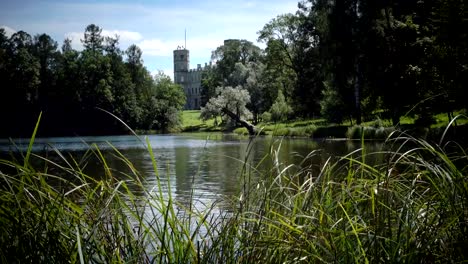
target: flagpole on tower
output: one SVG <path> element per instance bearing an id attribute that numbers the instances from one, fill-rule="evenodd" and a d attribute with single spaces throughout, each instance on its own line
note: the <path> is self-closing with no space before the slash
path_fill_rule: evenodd
<path id="1" fill-rule="evenodd" d="M 186 42 L 186 28 L 185 31 L 185 49 L 187 49 Z"/>

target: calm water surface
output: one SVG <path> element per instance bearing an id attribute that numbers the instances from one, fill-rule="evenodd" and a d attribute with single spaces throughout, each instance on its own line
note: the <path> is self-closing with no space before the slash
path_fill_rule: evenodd
<path id="1" fill-rule="evenodd" d="M 335 156 L 341 156 L 361 147 L 360 142 L 342 141 L 315 141 L 308 139 L 283 139 L 267 137 L 258 137 L 252 140 L 248 138 L 227 134 L 178 134 L 176 135 L 150 135 L 139 138 L 132 136 L 74 137 L 40 138 L 36 139 L 33 150 L 52 159 L 60 159 L 52 153 L 54 148 L 68 156 L 72 156 L 78 160 L 82 159 L 88 149 L 95 144 L 105 155 L 107 164 L 116 172 L 130 172 L 129 168 L 116 155 L 111 145 L 125 155 L 142 174 L 148 189 L 157 188 L 157 179 L 149 153 L 144 143 L 148 139 L 156 158 L 158 171 L 163 189 L 167 195 L 170 191 L 177 202 L 185 206 L 189 205 L 192 194 L 194 205 L 202 208 L 211 204 L 216 201 L 221 208 L 227 197 L 231 197 L 239 193 L 242 181 L 240 174 L 245 161 L 255 165 L 262 161 L 262 165 L 258 166 L 258 170 L 266 170 L 272 162 L 272 156 L 264 157 L 273 150 L 278 153 L 279 162 L 285 164 L 297 164 L 296 169 L 306 156 L 313 151 L 321 150 L 304 164 L 313 164 L 318 167 L 326 161 L 330 155 Z M 16 139 L 13 146 L 8 140 L 0 140 L 0 153 L 4 156 L 11 152 L 26 151 L 29 141 Z M 90 175 L 100 178 L 103 174 L 103 167 L 99 160 L 91 155 L 85 159 L 86 172 Z M 382 144 L 374 143 L 367 143 L 366 147 L 368 151 L 376 151 L 382 149 Z M 257 173 L 252 173 L 253 177 L 259 177 Z"/>

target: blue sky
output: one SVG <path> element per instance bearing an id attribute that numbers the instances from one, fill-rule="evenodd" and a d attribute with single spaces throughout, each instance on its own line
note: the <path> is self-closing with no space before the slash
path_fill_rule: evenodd
<path id="1" fill-rule="evenodd" d="M 233 0 L 229 1 L 215 0 L 200 0 L 196 1 L 180 0 L 127 1 L 123 0 L 105 1 L 79 1 L 57 0 L 40 1 L 26 0 L 0 0 L 0 26 L 10 33 L 21 29 L 32 35 L 46 33 L 51 36 L 61 45 L 65 37 L 72 37 L 74 48 L 81 50 L 80 40 L 83 36 L 83 32 L 86 26 L 93 23 L 101 27 L 104 35 L 120 34 L 120 46 L 123 51 L 131 44 L 137 44 L 143 51 L 144 65 L 154 74 L 157 70 L 162 70 L 172 77 L 172 51 L 180 45 L 184 45 L 184 30 L 187 29 L 187 47 L 190 51 L 191 59 L 191 68 L 195 68 L 198 63 L 203 64 L 210 60 L 211 51 L 222 44 L 224 39 L 235 38 L 246 39 L 255 43 L 257 38 L 257 32 L 268 22 L 279 14 L 294 13 L 297 9 L 297 0 Z"/>

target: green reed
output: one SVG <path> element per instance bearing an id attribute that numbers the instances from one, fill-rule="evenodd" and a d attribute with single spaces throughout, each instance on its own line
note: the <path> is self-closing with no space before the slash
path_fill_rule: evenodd
<path id="1" fill-rule="evenodd" d="M 0 160 L 0 262 L 5 263 L 41 262 L 48 263 L 76 262 L 85 263 L 307 263 L 325 262 L 364 263 L 387 262 L 462 262 L 468 259 L 465 248 L 468 241 L 468 183 L 467 179 L 468 157 L 463 147 L 445 139 L 435 145 L 402 133 L 392 133 L 385 142 L 386 150 L 376 153 L 368 153 L 363 144 L 362 148 L 340 158 L 328 158 L 320 164 L 306 165 L 319 151 L 312 151 L 302 164 L 282 164 L 278 153 L 281 146 L 272 143 L 270 151 L 261 161 L 253 163 L 249 157 L 252 150 L 250 143 L 244 160 L 238 161 L 242 168 L 239 197 L 231 197 L 232 210 L 214 214 L 215 203 L 202 211 L 179 204 L 165 191 L 152 147 L 148 141 L 144 142 L 153 163 L 154 173 L 158 183 L 154 188 L 148 189 L 143 176 L 119 150 L 112 147 L 112 153 L 127 169 L 118 171 L 110 166 L 101 150 L 95 145 L 91 145 L 80 160 L 54 149 L 59 161 L 32 152 L 37 125 L 28 149 L 20 161 L 12 158 Z M 103 169 L 103 176 L 87 175 L 85 170 L 88 157 L 97 157 Z M 373 155 L 384 156 L 383 161 L 375 165 L 368 162 Z M 42 160 L 41 166 L 32 165 L 31 159 Z"/>

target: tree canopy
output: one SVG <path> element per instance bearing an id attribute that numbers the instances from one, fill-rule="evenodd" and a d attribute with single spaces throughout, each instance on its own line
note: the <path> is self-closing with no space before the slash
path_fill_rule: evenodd
<path id="1" fill-rule="evenodd" d="M 248 91 L 252 99 L 247 107 L 253 114 L 253 121 L 257 122 L 263 112 L 268 113 L 284 109 L 288 118 L 325 117 L 329 122 L 338 123 L 348 120 L 359 123 L 364 119 L 390 118 L 396 126 L 401 117 L 410 112 L 419 120 L 419 124 L 430 124 L 429 116 L 444 112 L 451 115 L 452 111 L 467 109 L 463 87 L 467 87 L 468 65 L 467 59 L 468 13 L 467 8 L 463 1 L 440 0 L 433 1 L 415 0 L 380 1 L 360 0 L 305 0 L 300 2 L 296 14 L 282 14 L 268 22 L 258 33 L 258 40 L 266 45 L 265 51 L 259 50 L 247 41 L 230 40 L 215 50 L 212 57 L 218 64 L 203 76 L 204 103 L 217 96 L 215 87 L 240 86 Z"/>
<path id="2" fill-rule="evenodd" d="M 0 100 L 0 114 L 2 121 L 1 137 L 29 136 L 39 113 L 44 112 L 39 131 L 40 135 L 65 135 L 112 134 L 127 133 L 125 126 L 104 111 L 112 113 L 135 129 L 157 129 L 166 130 L 177 126 L 180 122 L 180 112 L 185 102 L 185 97 L 181 87 L 172 83 L 169 77 L 160 74 L 154 79 L 143 65 L 141 49 L 132 44 L 125 52 L 119 49 L 119 36 L 104 37 L 99 26 L 92 24 L 86 27 L 82 41 L 84 48 L 81 52 L 72 48 L 70 39 L 65 39 L 60 51 L 58 43 L 45 33 L 32 37 L 24 31 L 17 32 L 8 38 L 4 30 L 0 29 L 0 78 L 2 93 Z"/>

